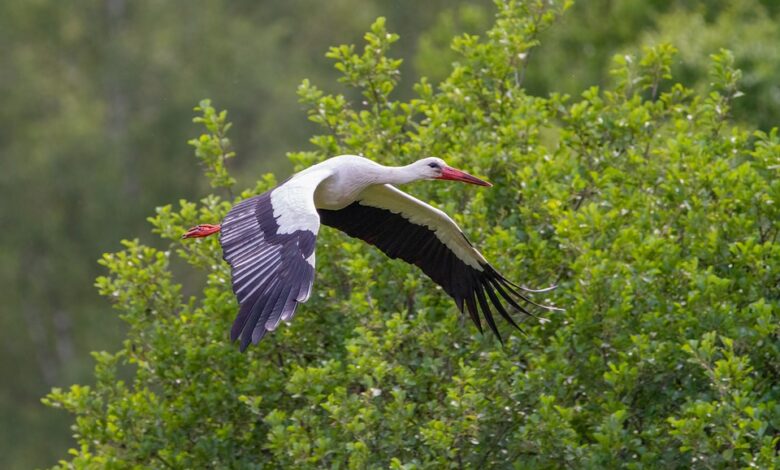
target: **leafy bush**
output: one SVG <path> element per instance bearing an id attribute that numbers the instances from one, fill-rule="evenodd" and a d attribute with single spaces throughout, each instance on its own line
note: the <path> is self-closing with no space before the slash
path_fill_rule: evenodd
<path id="1" fill-rule="evenodd" d="M 53 391 L 44 401 L 75 413 L 78 445 L 66 467 L 240 468 L 244 467 L 539 468 L 777 467 L 780 426 L 780 348 L 779 333 L 780 233 L 780 136 L 734 126 L 729 111 L 739 95 L 739 75 L 727 50 L 711 56 L 711 88 L 703 95 L 670 80 L 674 46 L 663 44 L 615 60 L 613 87 L 588 89 L 579 96 L 530 96 L 523 91 L 527 52 L 536 45 L 535 34 L 551 26 L 569 2 L 528 1 L 499 1 L 495 24 L 483 38 L 463 34 L 452 43 L 460 56 L 449 77 L 435 86 L 424 79 L 415 85 L 416 98 L 405 102 L 393 100 L 400 61 L 386 55 L 397 36 L 386 32 L 382 18 L 373 23 L 362 52 L 351 46 L 332 48 L 328 54 L 359 99 L 326 93 L 305 81 L 298 90 L 311 118 L 325 130 L 311 140 L 317 149 L 289 156 L 298 169 L 339 153 L 361 153 L 391 165 L 433 154 L 493 181 L 491 190 L 437 182 L 421 183 L 406 189 L 448 211 L 506 276 L 533 286 L 557 283 L 558 289 L 535 299 L 567 307 L 565 312 L 547 313 L 545 322 L 525 319 L 526 334 L 513 333 L 503 347 L 489 335 L 482 336 L 458 314 L 453 302 L 412 266 L 387 260 L 378 251 L 325 227 L 320 231 L 315 293 L 293 321 L 242 355 L 226 336 L 237 308 L 216 238 L 182 242 L 178 238 L 187 226 L 220 220 L 235 201 L 274 186 L 270 175 L 234 199 L 224 161 L 230 154 L 226 118 L 205 101 L 200 106 L 208 132 L 193 142 L 220 195 L 157 209 L 152 230 L 170 243 L 162 250 L 126 240 L 124 250 L 101 259 L 109 274 L 96 282 L 101 293 L 112 299 L 130 328 L 123 346 L 117 353 L 96 353 L 96 385 Z M 176 258 L 205 273 L 203 294 L 185 297 L 171 270 Z"/>

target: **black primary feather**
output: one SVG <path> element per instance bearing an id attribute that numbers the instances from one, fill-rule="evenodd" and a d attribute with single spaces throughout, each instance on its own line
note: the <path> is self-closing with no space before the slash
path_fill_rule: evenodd
<path id="1" fill-rule="evenodd" d="M 455 300 L 458 309 L 463 313 L 467 313 L 479 330 L 483 331 L 479 310 L 491 331 L 502 341 L 499 331 L 494 319 L 494 310 L 511 325 L 522 331 L 502 303 L 501 298 L 515 309 L 527 315 L 532 314 L 519 303 L 526 302 L 537 305 L 518 292 L 517 288 L 503 277 L 490 264 L 481 264 L 482 271 L 470 266 L 463 261 L 438 238 L 433 230 L 425 226 L 413 223 L 401 215 L 385 209 L 363 205 L 359 201 L 339 210 L 318 210 L 322 224 L 341 230 L 348 235 L 374 245 L 392 259 L 398 258 L 417 266 Z"/>

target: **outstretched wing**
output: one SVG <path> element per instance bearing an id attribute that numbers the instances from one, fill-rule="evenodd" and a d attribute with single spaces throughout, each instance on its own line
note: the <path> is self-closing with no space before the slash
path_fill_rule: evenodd
<path id="1" fill-rule="evenodd" d="M 282 320 L 287 321 L 292 318 L 298 304 L 306 301 L 310 296 L 314 275 L 316 237 L 320 223 L 313 199 L 316 186 L 331 174 L 327 170 L 298 174 L 283 184 L 261 195 L 247 199 L 235 205 L 222 222 L 220 241 L 223 251 L 223 257 L 231 266 L 233 290 L 241 307 L 231 329 L 231 341 L 241 338 L 240 348 L 243 352 L 250 343 L 258 343 L 267 332 L 275 329 Z"/>
<path id="2" fill-rule="evenodd" d="M 480 309 L 490 329 L 501 339 L 493 315 L 494 309 L 513 326 L 519 328 L 508 312 L 505 303 L 526 314 L 530 314 L 519 302 L 534 303 L 519 292 L 520 288 L 499 274 L 471 244 L 457 225 L 447 214 L 389 185 L 378 185 L 367 188 L 354 203 L 340 210 L 319 210 L 322 224 L 336 228 L 353 237 L 358 238 L 374 245 L 391 258 L 398 258 L 417 266 L 452 297 L 461 312 L 467 311 L 481 333 L 482 326 L 479 314 Z"/>

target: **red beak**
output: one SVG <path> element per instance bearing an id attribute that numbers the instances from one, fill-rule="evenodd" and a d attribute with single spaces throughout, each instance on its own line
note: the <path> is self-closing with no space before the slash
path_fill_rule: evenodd
<path id="1" fill-rule="evenodd" d="M 492 184 L 488 182 L 471 175 L 463 171 L 450 167 L 444 167 L 442 171 L 442 175 L 436 179 L 459 181 L 463 182 L 477 185 L 490 187 Z"/>

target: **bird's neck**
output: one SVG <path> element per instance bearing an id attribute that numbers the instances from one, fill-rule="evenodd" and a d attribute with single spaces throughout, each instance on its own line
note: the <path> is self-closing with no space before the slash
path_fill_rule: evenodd
<path id="1" fill-rule="evenodd" d="M 418 172 L 413 169 L 411 164 L 406 166 L 394 167 L 382 167 L 382 171 L 377 174 L 377 183 L 382 184 L 386 184 L 401 185 L 417 181 L 421 179 Z"/>

